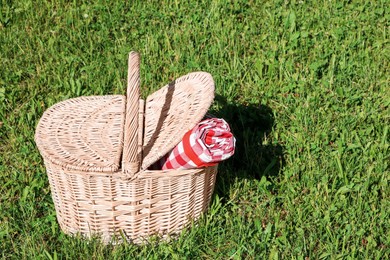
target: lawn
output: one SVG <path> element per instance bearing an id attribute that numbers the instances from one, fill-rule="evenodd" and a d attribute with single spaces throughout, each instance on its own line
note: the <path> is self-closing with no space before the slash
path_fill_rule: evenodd
<path id="1" fill-rule="evenodd" d="M 388 259 L 390 255 L 390 210 L 389 167 L 390 83 L 389 2 L 385 0 L 369 1 L 293 1 L 127 1 L 135 3 L 126 4 L 121 1 L 19 1 L 1 0 L 0 9 L 0 257 L 18 259 L 185 259 Z M 142 55 L 141 73 L 142 95 L 146 96 L 172 80 L 191 71 L 207 71 L 213 75 L 216 86 L 216 99 L 210 110 L 229 122 L 237 139 L 236 156 L 220 165 L 214 194 L 209 211 L 191 228 L 185 229 L 178 239 L 169 243 L 154 240 L 143 246 L 130 245 L 104 246 L 97 240 L 88 241 L 63 235 L 58 225 L 44 165 L 33 139 L 36 125 L 43 112 L 56 102 L 84 95 L 123 94 L 125 90 L 127 52 L 137 49 Z"/>

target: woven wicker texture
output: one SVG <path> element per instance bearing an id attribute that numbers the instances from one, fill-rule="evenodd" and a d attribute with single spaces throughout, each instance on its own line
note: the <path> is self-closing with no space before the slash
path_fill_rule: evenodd
<path id="1" fill-rule="evenodd" d="M 40 152 L 44 158 L 54 163 L 74 170 L 95 171 L 107 171 L 111 172 L 119 169 L 122 150 L 125 96 L 113 95 L 111 96 L 98 96 L 82 97 L 70 99 L 58 103 L 45 111 L 37 127 L 35 139 Z"/>
<path id="2" fill-rule="evenodd" d="M 159 235 L 163 237 L 177 233 L 192 221 L 197 219 L 201 213 L 207 210 L 214 187 L 217 167 L 212 167 L 193 170 L 164 172 L 160 171 L 148 171 L 141 173 L 139 177 L 132 181 L 123 181 L 120 177 L 120 173 L 107 175 L 97 172 L 91 172 L 85 173 L 69 171 L 51 163 L 46 165 L 59 224 L 64 232 L 70 234 L 81 234 L 87 237 L 97 234 L 102 236 L 104 242 L 109 243 L 114 235 L 119 238 L 121 231 L 129 241 L 135 243 L 141 243 L 151 235 Z"/>
<path id="3" fill-rule="evenodd" d="M 139 131 L 139 102 L 140 96 L 139 92 L 140 84 L 140 71 L 139 73 L 140 59 L 139 54 L 135 52 L 132 52 L 129 54 L 128 65 L 127 93 L 126 108 L 125 122 L 124 129 L 125 129 L 122 165 L 122 169 L 125 176 L 125 178 L 132 178 L 139 169 L 140 161 L 139 162 L 140 156 L 137 155 L 139 151 L 138 146 L 142 144 L 138 143 L 141 141 L 138 137 Z M 143 108 L 140 109 L 143 111 Z M 142 135 L 142 131 L 140 134 Z"/>
<path id="4" fill-rule="evenodd" d="M 157 161 L 174 148 L 181 140 L 185 133 L 193 128 L 205 115 L 214 98 L 214 82 L 211 75 L 205 72 L 194 72 L 179 78 L 152 94 L 146 99 L 144 136 L 142 169 L 146 169 L 152 164 Z"/>
<path id="5" fill-rule="evenodd" d="M 139 100 L 139 54 L 132 52 L 129 56 L 129 64 L 127 96 L 82 97 L 63 101 L 53 106 L 46 111 L 38 124 L 35 139 L 45 163 L 59 224 L 64 232 L 71 234 L 79 234 L 89 237 L 94 234 L 100 234 L 107 243 L 120 234 L 130 241 L 138 244 L 151 235 L 158 234 L 164 237 L 168 234 L 176 233 L 207 210 L 214 187 L 218 166 L 189 170 L 150 171 L 145 169 L 177 144 L 185 133 L 199 122 L 206 112 L 214 96 L 214 84 L 210 75 L 204 72 L 192 73 L 180 78 L 148 97 L 147 102 Z M 138 168 L 144 160 L 143 169 Z"/>

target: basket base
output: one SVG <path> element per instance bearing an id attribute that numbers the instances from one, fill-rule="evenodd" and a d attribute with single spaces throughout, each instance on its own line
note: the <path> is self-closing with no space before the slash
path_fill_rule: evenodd
<path id="1" fill-rule="evenodd" d="M 65 233 L 74 235 L 79 234 L 87 238 L 98 235 L 104 243 L 123 242 L 123 238 L 131 243 L 140 244 L 155 234 L 164 239 L 168 239 L 170 235 L 176 234 L 193 221 L 198 219 L 201 214 L 207 210 L 214 189 L 217 172 L 217 166 L 199 169 L 162 171 L 145 171 L 132 181 L 125 181 L 120 178 L 120 172 L 109 173 L 72 171 L 45 160 L 46 167 L 59 224 L 61 228 Z"/>

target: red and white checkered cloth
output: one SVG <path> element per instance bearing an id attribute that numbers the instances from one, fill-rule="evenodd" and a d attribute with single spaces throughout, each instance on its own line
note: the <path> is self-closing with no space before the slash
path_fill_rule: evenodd
<path id="1" fill-rule="evenodd" d="M 167 155 L 161 160 L 160 164 L 163 170 L 170 169 L 184 169 L 197 168 L 215 165 L 219 162 L 227 159 L 234 154 L 235 146 L 235 139 L 233 135 L 230 131 L 230 127 L 225 120 L 216 118 L 209 118 L 199 123 L 196 127 L 185 134 L 181 142 Z"/>

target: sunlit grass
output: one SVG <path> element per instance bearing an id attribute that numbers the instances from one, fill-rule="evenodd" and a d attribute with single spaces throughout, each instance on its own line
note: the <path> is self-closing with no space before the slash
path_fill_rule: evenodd
<path id="1" fill-rule="evenodd" d="M 317 259 L 337 258 L 364 259 L 385 259 L 389 257 L 389 160 L 390 91 L 389 80 L 389 7 L 387 1 L 195 1 L 190 3 L 150 1 L 128 4 L 105 1 L 76 2 L 61 1 L 3 1 L 0 8 L 0 253 L 3 258 L 27 259 L 44 258 L 106 259 L 117 258 L 163 259 L 167 258 L 248 259 L 278 258 Z M 211 73 L 215 80 L 217 97 L 211 109 L 213 113 L 226 119 L 231 125 L 237 138 L 237 151 L 235 156 L 220 166 L 215 192 L 210 210 L 193 228 L 184 231 L 178 240 L 168 243 L 153 243 L 140 247 L 132 245 L 104 246 L 97 241 L 86 241 L 64 235 L 58 226 L 43 163 L 33 140 L 36 125 L 44 110 L 62 100 L 83 95 L 124 94 L 127 52 L 137 50 L 142 54 L 141 75 L 143 97 L 174 79 L 191 71 L 203 70 Z"/>

